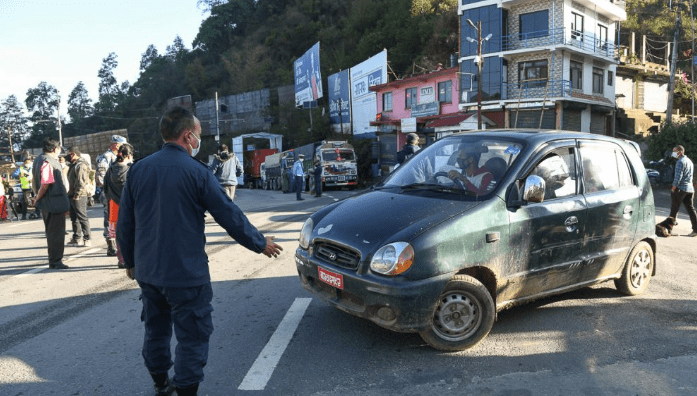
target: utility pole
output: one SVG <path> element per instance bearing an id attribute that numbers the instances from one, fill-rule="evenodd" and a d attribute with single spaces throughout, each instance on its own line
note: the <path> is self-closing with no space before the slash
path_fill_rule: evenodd
<path id="1" fill-rule="evenodd" d="M 62 132 L 62 128 L 60 116 L 60 105 L 61 99 L 59 94 L 58 96 L 58 102 L 57 113 L 58 111 L 57 118 L 58 127 L 59 139 L 59 143 L 62 148 L 63 145 Z"/>
<path id="2" fill-rule="evenodd" d="M 674 33 L 673 47 L 673 51 L 670 70 L 670 77 L 668 89 L 669 98 L 668 99 L 666 115 L 666 124 L 671 124 L 672 122 L 673 99 L 674 95 L 675 79 L 676 64 L 678 48 L 677 43 L 679 31 L 681 24 L 681 15 L 678 9 L 676 12 L 677 14 L 676 23 Z"/>
<path id="3" fill-rule="evenodd" d="M 691 20 L 692 34 L 691 71 L 691 119 L 693 124 L 695 121 L 695 87 L 694 83 L 695 69 L 694 67 L 695 63 L 695 30 L 693 12 L 693 5 L 691 0 L 690 3 L 690 14 Z"/>
<path id="4" fill-rule="evenodd" d="M 219 113 L 218 94 L 216 90 L 215 95 L 215 105 L 216 111 L 215 109 L 216 117 L 216 135 L 215 137 L 216 143 L 220 144 L 219 143 Z"/>

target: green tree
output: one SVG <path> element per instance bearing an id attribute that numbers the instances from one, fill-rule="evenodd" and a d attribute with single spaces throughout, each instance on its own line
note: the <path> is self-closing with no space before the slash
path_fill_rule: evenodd
<path id="1" fill-rule="evenodd" d="M 32 88 L 27 91 L 25 102 L 26 108 L 31 115 L 29 121 L 33 124 L 30 137 L 26 142 L 27 147 L 40 147 L 42 142 L 45 137 L 49 136 L 55 139 L 59 138 L 57 127 L 57 110 L 59 101 L 58 92 L 56 88 L 42 81 L 36 88 Z"/>
<path id="2" fill-rule="evenodd" d="M 151 44 L 142 55 L 139 69 L 141 73 L 147 69 L 151 65 L 153 61 L 159 57 L 158 51 L 156 47 Z"/>
<path id="3" fill-rule="evenodd" d="M 117 55 L 112 52 L 102 60 L 102 65 L 98 72 L 98 77 L 100 78 L 99 89 L 99 100 L 95 106 L 95 110 L 100 113 L 112 113 L 116 108 L 117 100 L 120 90 L 116 79 L 114 75 L 114 69 L 118 66 Z"/>
<path id="4" fill-rule="evenodd" d="M 12 135 L 12 141 L 15 148 L 22 148 L 25 140 L 29 138 L 30 132 L 27 120 L 23 113 L 23 107 L 15 95 L 11 95 L 0 103 L 0 147 L 9 147 L 9 141 L 7 133 L 8 129 Z"/>
<path id="5" fill-rule="evenodd" d="M 669 125 L 662 125 L 660 133 L 649 136 L 648 148 L 645 154 L 646 158 L 653 160 L 657 160 L 665 157 L 665 153 L 671 151 L 677 145 L 682 145 L 685 149 L 688 157 L 697 157 L 697 141 L 697 124 L 689 122 L 679 123 L 674 122 Z"/>

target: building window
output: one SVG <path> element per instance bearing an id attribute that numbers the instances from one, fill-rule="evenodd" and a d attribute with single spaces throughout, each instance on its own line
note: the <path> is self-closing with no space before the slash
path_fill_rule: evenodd
<path id="1" fill-rule="evenodd" d="M 548 78 L 548 64 L 547 60 L 539 60 L 537 61 L 519 62 L 519 80 L 521 83 L 525 83 L 524 88 L 540 87 L 544 87 Z"/>
<path id="2" fill-rule="evenodd" d="M 393 96 L 392 92 L 385 92 L 387 93 L 383 93 L 383 111 L 392 111 L 393 109 Z"/>
<path id="3" fill-rule="evenodd" d="M 581 62 L 571 61 L 570 64 L 570 68 L 571 88 L 581 90 L 583 89 L 583 65 Z"/>
<path id="4" fill-rule="evenodd" d="M 411 109 L 413 105 L 417 105 L 417 88 L 415 87 L 413 88 L 407 88 L 405 91 L 405 108 L 407 109 Z"/>
<path id="5" fill-rule="evenodd" d="M 612 87 L 614 78 L 614 73 L 612 71 L 608 71 L 608 76 L 607 85 Z"/>
<path id="6" fill-rule="evenodd" d="M 603 69 L 602 69 L 595 67 L 593 69 L 593 93 L 596 94 L 603 94 L 604 92 L 604 73 Z"/>
<path id="7" fill-rule="evenodd" d="M 579 41 L 583 41 L 584 17 L 582 15 L 572 12 L 571 31 L 571 38 Z"/>
<path id="8" fill-rule="evenodd" d="M 519 36 L 521 40 L 531 39 L 532 38 L 548 36 L 549 34 L 549 21 L 548 10 L 541 11 L 519 15 L 520 26 L 519 30 L 520 34 Z"/>
<path id="9" fill-rule="evenodd" d="M 441 103 L 452 103 L 452 80 L 441 82 L 438 83 L 438 101 Z"/>
<path id="10" fill-rule="evenodd" d="M 605 50 L 607 49 L 608 37 L 608 28 L 605 26 L 598 24 L 598 48 Z"/>

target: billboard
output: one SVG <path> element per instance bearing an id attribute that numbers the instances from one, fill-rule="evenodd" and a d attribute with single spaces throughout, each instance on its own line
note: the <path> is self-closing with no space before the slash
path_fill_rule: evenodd
<path id="1" fill-rule="evenodd" d="M 312 102 L 316 102 L 319 98 L 323 97 L 320 69 L 319 46 L 319 41 L 298 59 L 294 63 L 295 89 L 295 103 L 296 107 L 310 107 Z"/>
<path id="2" fill-rule="evenodd" d="M 383 51 L 350 69 L 352 114 L 353 120 L 353 134 L 357 137 L 373 137 L 378 128 L 370 126 L 370 122 L 375 120 L 377 112 L 377 94 L 367 89 L 371 86 L 387 83 L 387 50 Z"/>
<path id="3" fill-rule="evenodd" d="M 350 133 L 351 116 L 350 111 L 349 69 L 330 75 L 328 79 L 329 121 L 331 130 L 338 133 Z"/>

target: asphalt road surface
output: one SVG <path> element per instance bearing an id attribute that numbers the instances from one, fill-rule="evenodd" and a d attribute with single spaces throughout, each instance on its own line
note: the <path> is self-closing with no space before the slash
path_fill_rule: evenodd
<path id="1" fill-rule="evenodd" d="M 294 195 L 268 191 L 240 189 L 235 201 L 263 233 L 275 236 L 284 249 L 280 257 L 271 259 L 250 252 L 234 242 L 209 216 L 206 229 L 207 245 L 214 290 L 214 326 L 206 377 L 199 390 L 200 395 L 622 395 L 697 395 L 697 239 L 684 236 L 690 232 L 689 221 L 682 212 L 673 237 L 660 239 L 657 260 L 658 273 L 644 296 L 626 297 L 617 292 L 611 282 L 502 311 L 489 336 L 477 348 L 455 354 L 432 350 L 415 334 L 397 334 L 339 311 L 301 289 L 293 258 L 301 225 L 310 213 L 331 202 L 357 192 L 329 190 L 324 197 L 295 201 Z M 140 354 L 143 334 L 138 287 L 116 268 L 116 258 L 107 257 L 102 232 L 102 207 L 89 209 L 94 243 L 90 248 L 66 248 L 66 263 L 72 268 L 64 271 L 48 270 L 42 221 L 0 222 L 0 395 L 151 395 L 153 388 Z M 668 215 L 668 189 L 655 190 L 658 221 Z"/>

